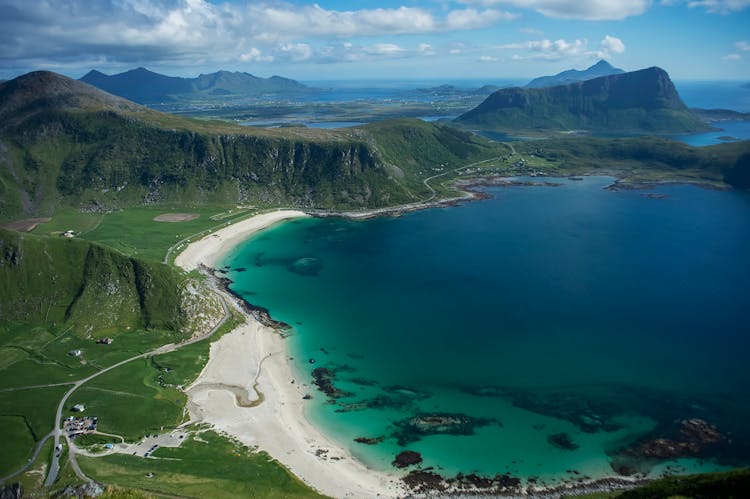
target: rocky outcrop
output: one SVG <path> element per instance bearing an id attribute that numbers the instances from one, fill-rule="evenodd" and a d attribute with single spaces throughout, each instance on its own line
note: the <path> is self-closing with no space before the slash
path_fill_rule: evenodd
<path id="1" fill-rule="evenodd" d="M 628 449 L 627 453 L 635 456 L 659 459 L 669 459 L 700 456 L 705 451 L 713 446 L 729 442 L 728 438 L 718 431 L 717 427 L 701 419 L 694 418 L 680 421 L 678 434 L 671 438 L 662 437 L 645 440 Z"/>
<path id="2" fill-rule="evenodd" d="M 494 424 L 501 425 L 499 421 L 495 419 L 474 417 L 463 414 L 449 413 L 432 413 L 423 414 L 394 423 L 398 429 L 394 434 L 399 445 L 403 446 L 419 440 L 425 436 L 441 434 L 454 435 L 473 435 L 475 428 Z"/>
<path id="3" fill-rule="evenodd" d="M 392 463 L 393 466 L 399 468 L 403 468 L 419 464 L 424 460 L 419 452 L 409 450 L 405 450 L 397 455 Z"/>

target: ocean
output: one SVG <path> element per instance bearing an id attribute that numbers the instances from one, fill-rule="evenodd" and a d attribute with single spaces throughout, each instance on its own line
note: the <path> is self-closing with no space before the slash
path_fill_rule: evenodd
<path id="1" fill-rule="evenodd" d="M 750 346 L 747 284 L 750 280 L 750 193 L 712 191 L 688 185 L 661 186 L 657 191 L 610 191 L 611 178 L 587 176 L 582 180 L 559 179 L 559 186 L 487 188 L 490 199 L 449 208 L 427 210 L 364 221 L 336 219 L 298 219 L 264 231 L 234 249 L 224 261 L 234 291 L 291 326 L 286 342 L 297 367 L 297 382 L 304 384 L 312 397 L 306 409 L 309 419 L 370 467 L 393 471 L 392 461 L 403 449 L 420 452 L 426 466 L 445 476 L 472 473 L 487 476 L 506 474 L 543 485 L 625 473 L 653 474 L 721 469 L 750 463 L 750 398 L 747 353 Z M 684 425 L 695 418 L 720 436 L 697 445 Z M 669 438 L 690 457 L 664 456 L 652 447 L 656 438 Z M 312 383 L 316 378 L 327 394 Z"/>

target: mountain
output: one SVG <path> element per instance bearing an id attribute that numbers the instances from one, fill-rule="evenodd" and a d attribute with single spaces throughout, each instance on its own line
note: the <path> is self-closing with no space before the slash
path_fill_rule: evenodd
<path id="1" fill-rule="evenodd" d="M 469 162 L 498 155 L 498 145 L 457 130 L 414 120 L 400 121 L 347 130 L 320 130 L 304 128 L 262 129 L 228 123 L 185 118 L 158 112 L 106 93 L 87 84 L 50 72 L 34 72 L 0 85 L 0 221 L 48 215 L 63 207 L 97 211 L 167 203 L 229 205 L 245 204 L 326 208 L 357 208 L 387 206 L 417 201 L 431 194 L 420 177 L 424 162 L 401 161 L 405 154 L 386 138 L 408 134 L 436 160 Z"/>
<path id="2" fill-rule="evenodd" d="M 623 73 L 626 71 L 614 67 L 605 60 L 601 60 L 585 70 L 574 70 L 576 69 L 567 70 L 552 76 L 545 76 L 536 78 L 526 85 L 526 88 L 543 88 L 569 84 L 588 80 L 604 76 Z"/>
<path id="3" fill-rule="evenodd" d="M 209 74 L 202 74 L 195 78 L 170 77 L 141 68 L 109 76 L 93 69 L 80 80 L 108 92 L 142 104 L 161 102 L 172 99 L 176 96 L 209 96 L 232 95 L 255 96 L 270 94 L 297 94 L 312 91 L 312 89 L 294 80 L 276 76 L 262 78 L 243 72 L 220 71 Z"/>
<path id="4" fill-rule="evenodd" d="M 668 75 L 663 69 L 654 67 L 638 71 L 606 76 L 572 84 L 547 88 L 511 88 L 498 90 L 478 106 L 457 118 L 457 123 L 477 129 L 516 132 L 523 130 L 547 131 L 552 130 L 580 130 L 608 133 L 683 133 L 707 130 L 707 126 L 685 106 Z"/>

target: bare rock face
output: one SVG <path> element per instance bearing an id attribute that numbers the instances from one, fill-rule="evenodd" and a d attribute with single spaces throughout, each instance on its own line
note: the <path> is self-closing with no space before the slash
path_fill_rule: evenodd
<path id="1" fill-rule="evenodd" d="M 6 485 L 0 488 L 0 499 L 21 499 L 23 496 L 23 487 L 21 483 L 15 483 Z"/>
<path id="2" fill-rule="evenodd" d="M 67 486 L 57 497 L 72 498 L 81 498 L 98 497 L 104 494 L 104 485 L 94 481 L 90 481 L 85 484 L 77 486 Z"/>

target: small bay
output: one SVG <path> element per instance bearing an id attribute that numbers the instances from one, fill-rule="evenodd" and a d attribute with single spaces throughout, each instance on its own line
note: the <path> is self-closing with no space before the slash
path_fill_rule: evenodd
<path id="1" fill-rule="evenodd" d="M 613 475 L 622 459 L 640 472 L 707 470 L 750 463 L 750 394 L 746 356 L 750 346 L 747 284 L 750 280 L 750 194 L 713 191 L 685 185 L 662 186 L 656 191 L 608 191 L 612 178 L 586 177 L 577 181 L 560 178 L 558 187 L 487 188 L 490 200 L 358 222 L 338 219 L 298 219 L 262 232 L 236 248 L 225 260 L 233 290 L 251 303 L 268 308 L 272 316 L 293 326 L 286 345 L 298 368 L 297 382 L 307 385 L 310 395 L 308 418 L 371 467 L 390 470 L 395 455 L 405 449 L 419 451 L 426 465 L 445 475 L 474 472 L 491 477 L 500 472 L 549 484 L 572 479 Z M 699 417 L 732 438 L 732 443 L 697 459 L 636 459 L 625 451 L 643 440 L 679 434 L 678 421 Z M 331 398 L 313 386 L 313 371 L 324 368 L 337 392 Z M 442 419 L 443 425 L 425 426 L 416 418 Z M 354 442 L 358 436 L 383 440 L 373 445 Z"/>

